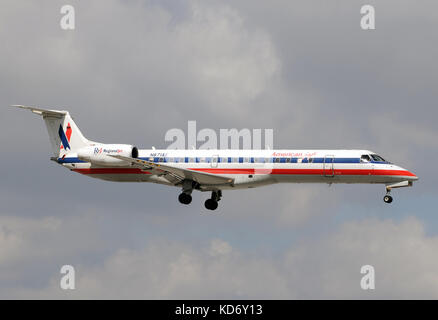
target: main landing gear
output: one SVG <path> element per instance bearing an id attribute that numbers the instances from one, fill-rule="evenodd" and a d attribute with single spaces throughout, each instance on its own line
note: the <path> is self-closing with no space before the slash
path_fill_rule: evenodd
<path id="1" fill-rule="evenodd" d="M 194 181 L 188 180 L 184 180 L 182 184 L 182 192 L 178 197 L 179 202 L 186 205 L 190 204 L 192 202 L 192 198 L 191 194 L 193 190 L 194 189 L 198 189 L 199 186 Z M 218 191 L 212 191 L 211 196 L 211 198 L 210 198 L 205 201 L 205 208 L 209 210 L 213 210 L 217 209 L 218 205 L 218 201 L 220 201 L 222 196 L 222 191 L 220 190 L 216 190 Z"/>
<path id="2" fill-rule="evenodd" d="M 192 199 L 191 193 L 192 193 L 194 185 L 193 181 L 188 180 L 184 180 L 183 183 L 182 188 L 182 192 L 179 196 L 178 199 L 180 203 L 187 205 L 191 203 Z"/>
<path id="3" fill-rule="evenodd" d="M 210 199 L 207 199 L 205 202 L 205 208 L 209 210 L 213 210 L 217 209 L 218 205 L 218 201 L 220 201 L 222 194 L 221 190 L 217 190 L 219 191 L 213 191 Z"/>

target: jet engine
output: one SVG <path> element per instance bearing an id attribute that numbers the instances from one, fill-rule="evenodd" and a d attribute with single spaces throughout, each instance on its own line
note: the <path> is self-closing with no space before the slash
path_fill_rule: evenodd
<path id="1" fill-rule="evenodd" d="M 137 158 L 139 153 L 137 147 L 131 145 L 119 144 L 97 144 L 85 147 L 78 150 L 77 155 L 80 160 L 92 163 L 93 164 L 103 166 L 123 166 L 127 165 L 127 162 L 110 156 L 113 155 L 119 155 L 127 157 Z"/>

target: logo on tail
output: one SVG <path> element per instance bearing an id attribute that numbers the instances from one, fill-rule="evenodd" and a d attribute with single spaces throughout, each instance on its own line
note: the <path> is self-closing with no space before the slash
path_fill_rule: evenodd
<path id="1" fill-rule="evenodd" d="M 71 148 L 69 144 L 71 136 L 72 130 L 70 124 L 71 123 L 68 123 L 67 128 L 65 134 L 61 124 L 59 127 L 58 133 L 61 140 L 61 145 L 60 149 L 69 150 L 71 150 Z"/>

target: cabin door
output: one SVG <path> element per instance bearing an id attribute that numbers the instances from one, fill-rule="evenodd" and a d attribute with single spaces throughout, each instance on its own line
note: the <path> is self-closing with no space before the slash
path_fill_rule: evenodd
<path id="1" fill-rule="evenodd" d="M 219 157 L 218 155 L 214 155 L 213 157 L 212 155 L 211 164 L 210 162 L 211 168 L 217 168 L 218 166 Z"/>
<path id="2" fill-rule="evenodd" d="M 332 155 L 327 155 L 324 157 L 323 168 L 323 175 L 326 177 L 334 177 L 334 156 Z"/>

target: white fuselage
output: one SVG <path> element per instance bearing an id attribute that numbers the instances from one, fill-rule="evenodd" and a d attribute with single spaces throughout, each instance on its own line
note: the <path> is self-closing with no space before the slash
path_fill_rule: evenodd
<path id="1" fill-rule="evenodd" d="M 232 178 L 235 182 L 230 186 L 225 186 L 220 189 L 228 189 L 249 188 L 276 183 L 374 183 L 391 184 L 403 181 L 413 181 L 418 179 L 414 174 L 407 170 L 386 161 L 376 161 L 370 158 L 370 162 L 360 158 L 365 155 L 372 156 L 373 152 L 366 150 L 168 150 L 139 150 L 138 158 L 152 162 L 166 164 L 186 169 Z M 172 185 L 169 181 L 157 175 L 129 164 L 125 166 L 97 165 L 87 162 L 83 162 L 73 155 L 62 159 L 58 159 L 58 163 L 75 171 L 92 177 L 111 181 L 130 182 L 149 182 Z M 211 190 L 208 188 L 201 188 L 201 190 Z"/>

